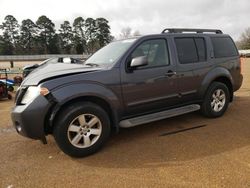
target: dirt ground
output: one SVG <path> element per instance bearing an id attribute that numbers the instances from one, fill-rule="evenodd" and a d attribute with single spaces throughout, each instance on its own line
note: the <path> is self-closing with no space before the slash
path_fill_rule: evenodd
<path id="1" fill-rule="evenodd" d="M 111 136 L 110 140 L 100 152 L 86 158 L 76 159 L 70 157 L 62 153 L 55 143 L 53 137 L 48 137 L 48 145 L 41 144 L 40 141 L 31 140 L 18 135 L 12 127 L 10 119 L 10 111 L 13 101 L 4 100 L 0 102 L 0 187 L 105 187 L 224 187 L 241 188 L 250 187 L 250 59 L 244 62 L 243 67 L 244 81 L 243 85 L 239 91 L 235 93 L 235 99 L 223 117 L 216 119 L 208 119 L 203 117 L 197 113 L 193 113 L 173 118 L 128 129 L 123 129 L 119 134 Z M 177 130 L 187 129 L 196 126 L 202 126 L 199 128 L 181 132 Z M 174 134 L 164 134 L 172 132 Z"/>
<path id="2" fill-rule="evenodd" d="M 42 62 L 43 61 L 15 61 L 14 63 L 14 67 L 17 68 L 21 68 L 27 65 L 29 65 L 38 64 Z M 10 62 L 6 61 L 2 61 L 0 62 L 1 68 L 10 68 Z"/>

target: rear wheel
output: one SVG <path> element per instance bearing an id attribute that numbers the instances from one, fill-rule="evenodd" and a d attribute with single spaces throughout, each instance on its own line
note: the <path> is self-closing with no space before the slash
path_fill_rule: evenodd
<path id="1" fill-rule="evenodd" d="M 53 134 L 58 145 L 62 150 L 65 153 L 73 157 L 83 157 L 94 153 L 100 149 L 108 139 L 110 132 L 110 121 L 108 116 L 106 112 L 100 107 L 93 103 L 87 102 L 85 103 L 75 103 L 62 110 L 57 118 Z"/>
<path id="2" fill-rule="evenodd" d="M 205 96 L 204 100 L 202 104 L 201 109 L 202 114 L 208 117 L 213 117 L 213 118 L 222 116 L 225 112 L 228 107 L 229 102 L 230 98 L 230 95 L 228 87 L 224 84 L 220 82 L 213 82 L 209 87 Z"/>

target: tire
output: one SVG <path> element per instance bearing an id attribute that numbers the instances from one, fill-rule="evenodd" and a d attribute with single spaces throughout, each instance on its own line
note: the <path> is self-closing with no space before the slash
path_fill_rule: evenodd
<path id="1" fill-rule="evenodd" d="M 109 137 L 111 129 L 110 126 L 110 120 L 108 114 L 99 106 L 93 103 L 89 102 L 79 103 L 74 103 L 62 110 L 57 117 L 55 122 L 55 126 L 53 132 L 54 137 L 58 145 L 63 152 L 68 155 L 74 157 L 84 157 L 92 154 L 98 151 L 102 147 Z"/>
<path id="2" fill-rule="evenodd" d="M 201 106 L 201 111 L 204 116 L 212 118 L 216 118 L 221 116 L 224 114 L 228 107 L 230 98 L 230 95 L 228 87 L 224 84 L 220 82 L 213 82 L 209 87 L 205 95 L 204 101 L 203 102 Z M 223 97 L 224 95 L 224 99 Z"/>

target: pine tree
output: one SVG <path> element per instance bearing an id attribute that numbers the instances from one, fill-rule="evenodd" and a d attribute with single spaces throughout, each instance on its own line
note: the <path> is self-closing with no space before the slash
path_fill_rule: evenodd
<path id="1" fill-rule="evenodd" d="M 86 40 L 85 35 L 85 21 L 82 17 L 78 17 L 74 20 L 73 24 L 73 28 L 74 38 L 73 36 L 74 47 L 77 54 L 82 54 L 83 52 L 87 52 Z"/>
<path id="2" fill-rule="evenodd" d="M 4 54 L 9 55 L 15 54 L 15 48 L 16 48 L 19 36 L 19 26 L 18 22 L 15 17 L 11 15 L 7 15 L 4 20 L 4 21 L 1 26 L 1 28 L 3 32 L 2 40 L 3 46 L 4 46 L 2 50 Z"/>
<path id="3" fill-rule="evenodd" d="M 107 20 L 104 18 L 97 18 L 96 21 L 96 37 L 98 40 L 100 47 L 102 47 L 109 43 L 111 40 L 112 39 L 110 31 L 110 26 L 108 24 L 108 20 Z"/>
<path id="4" fill-rule="evenodd" d="M 55 44 L 52 43 L 55 42 L 57 37 L 55 31 L 55 25 L 50 19 L 45 16 L 40 16 L 37 21 L 36 24 L 38 27 L 39 28 L 38 33 L 38 37 L 39 43 L 41 47 L 42 48 L 40 52 L 43 53 L 47 54 L 48 53 L 52 53 L 52 49 L 53 50 L 52 46 L 54 47 Z M 57 51 L 56 49 L 55 51 Z"/>
<path id="5" fill-rule="evenodd" d="M 35 23 L 31 20 L 29 19 L 25 19 L 27 20 L 23 20 L 20 29 L 20 33 L 19 44 L 22 48 L 23 53 L 28 54 L 32 54 L 36 53 L 36 45 L 38 34 L 38 28 Z"/>
<path id="6" fill-rule="evenodd" d="M 73 34 L 72 27 L 70 25 L 69 21 L 64 21 L 63 25 L 62 23 L 59 30 L 60 41 L 61 43 L 61 47 L 63 51 L 63 53 L 65 53 L 69 54 L 71 51 L 72 46 L 73 42 L 72 43 L 73 39 Z"/>
<path id="7" fill-rule="evenodd" d="M 97 35 L 97 29 L 95 20 L 92 18 L 87 18 L 85 22 L 85 29 L 86 27 L 85 33 L 87 45 L 87 48 L 89 53 L 93 53 L 95 51 L 99 48 L 98 44 Z"/>

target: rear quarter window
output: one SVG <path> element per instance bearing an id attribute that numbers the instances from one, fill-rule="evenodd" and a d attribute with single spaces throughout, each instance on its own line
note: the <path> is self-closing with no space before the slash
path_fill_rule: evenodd
<path id="1" fill-rule="evenodd" d="M 238 56 L 238 52 L 235 45 L 233 41 L 230 37 L 212 37 L 211 39 L 213 46 L 215 58 L 219 58 L 228 57 Z"/>

